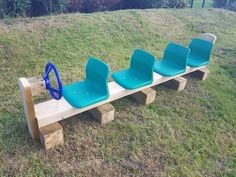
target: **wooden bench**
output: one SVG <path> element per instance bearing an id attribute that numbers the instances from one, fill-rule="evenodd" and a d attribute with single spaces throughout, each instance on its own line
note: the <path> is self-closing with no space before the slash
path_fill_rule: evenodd
<path id="1" fill-rule="evenodd" d="M 179 79 L 181 76 L 195 72 L 202 73 L 194 75 L 205 79 L 207 77 L 203 77 L 204 71 L 209 72 L 203 67 L 195 68 L 187 67 L 186 72 L 182 74 L 172 77 L 165 77 L 161 75 L 154 72 L 154 79 L 152 84 L 133 90 L 128 90 L 122 87 L 113 81 L 109 82 L 109 91 L 110 95 L 108 99 L 104 101 L 79 109 L 73 107 L 63 98 L 58 101 L 53 99 L 41 103 L 35 104 L 34 103 L 33 97 L 47 91 L 46 90 L 44 81 L 41 77 L 29 78 L 30 79 L 22 78 L 19 79 L 19 84 L 20 88 L 28 127 L 31 137 L 36 140 L 40 138 L 46 149 L 48 149 L 58 144 L 63 143 L 63 133 L 62 128 L 58 122 L 65 119 L 86 111 L 90 110 L 91 115 L 100 115 L 95 117 L 102 123 L 106 123 L 112 121 L 114 118 L 114 107 L 110 105 L 104 107 L 104 105 L 109 104 L 113 101 L 132 94 L 134 98 L 139 102 L 145 104 L 149 104 L 155 100 L 149 97 L 155 96 L 154 92 L 150 88 L 157 85 L 173 80 L 175 81 L 174 83 L 177 90 L 181 90 L 185 87 L 178 82 L 183 82 L 183 79 Z M 104 114 L 108 115 L 112 117 L 103 116 L 103 114 Z M 103 106 L 103 109 L 98 107 Z M 107 114 L 106 113 L 110 111 L 111 113 Z M 176 86 L 176 82 L 177 82 L 177 88 Z M 139 92 L 142 94 L 137 94 Z M 143 101 L 139 99 L 144 99 Z M 141 97 L 143 98 L 136 98 Z"/>

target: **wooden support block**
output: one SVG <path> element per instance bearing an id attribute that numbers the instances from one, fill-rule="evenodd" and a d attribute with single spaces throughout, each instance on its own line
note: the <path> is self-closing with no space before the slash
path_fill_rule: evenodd
<path id="1" fill-rule="evenodd" d="M 203 81 L 207 79 L 209 75 L 210 71 L 210 70 L 206 68 L 202 68 L 202 69 L 196 71 L 190 74 L 191 76 L 199 79 Z"/>
<path id="2" fill-rule="evenodd" d="M 93 117 L 94 118 L 98 120 L 101 124 L 105 124 L 111 122 L 113 119 L 114 121 L 114 115 L 115 109 L 110 103 L 106 103 L 106 104 L 99 106 L 90 110 L 89 111 L 89 112 Z"/>
<path id="3" fill-rule="evenodd" d="M 132 98 L 136 100 L 139 104 L 147 105 L 153 103 L 155 99 L 156 93 L 156 91 L 155 90 L 151 88 L 147 88 L 147 89 L 140 91 L 131 95 Z"/>
<path id="4" fill-rule="evenodd" d="M 64 143 L 63 130 L 62 126 L 57 122 L 50 125 L 40 128 L 39 132 L 40 136 L 40 140 L 41 142 L 44 146 L 45 150 L 49 150 L 49 149 L 54 147 L 60 144 L 62 144 Z"/>
<path id="5" fill-rule="evenodd" d="M 183 77 L 179 77 L 175 78 L 164 83 L 165 86 L 169 88 L 174 89 L 178 91 L 182 91 L 185 87 L 187 82 L 187 79 Z"/>

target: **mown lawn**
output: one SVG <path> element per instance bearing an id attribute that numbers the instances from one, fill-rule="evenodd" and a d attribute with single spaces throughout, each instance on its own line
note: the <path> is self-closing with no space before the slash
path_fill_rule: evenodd
<path id="1" fill-rule="evenodd" d="M 161 10 L 133 10 L 87 14 L 79 14 L 63 15 L 26 19 L 0 21 L 0 61 L 1 65 L 0 94 L 0 176 L 236 176 L 236 13 L 228 11 L 212 9 Z M 43 75 L 45 64 L 50 60 L 54 62 L 60 70 L 64 85 L 73 82 L 83 79 L 85 66 L 89 56 L 96 56 L 109 63 L 112 72 L 128 66 L 130 57 L 135 48 L 141 48 L 149 51 L 161 58 L 168 41 L 176 41 L 188 45 L 192 36 L 202 32 L 210 32 L 215 34 L 218 38 L 209 67 L 211 71 L 209 78 L 204 82 L 190 78 L 185 91 L 177 92 L 158 86 L 156 101 L 151 106 L 140 106 L 127 97 L 112 103 L 116 107 L 115 120 L 107 125 L 101 125 L 92 119 L 85 113 L 61 122 L 64 129 L 65 144 L 47 152 L 44 151 L 40 143 L 33 141 L 28 134 L 17 82 L 18 77 L 28 77 Z"/>

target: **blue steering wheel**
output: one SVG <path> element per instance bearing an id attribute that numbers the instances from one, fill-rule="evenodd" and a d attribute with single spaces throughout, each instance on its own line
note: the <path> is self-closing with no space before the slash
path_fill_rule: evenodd
<path id="1" fill-rule="evenodd" d="M 56 67 L 52 62 L 48 62 L 45 68 L 45 71 L 43 79 L 45 80 L 46 88 L 50 93 L 53 98 L 57 100 L 60 100 L 62 96 L 62 82 L 60 78 L 59 72 Z M 58 84 L 58 89 L 53 87 L 51 84 L 49 75 L 52 70 L 53 70 L 56 76 Z"/>

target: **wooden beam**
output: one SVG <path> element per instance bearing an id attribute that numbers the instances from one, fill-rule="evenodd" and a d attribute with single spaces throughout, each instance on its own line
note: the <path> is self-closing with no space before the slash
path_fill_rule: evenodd
<path id="1" fill-rule="evenodd" d="M 151 88 L 146 88 L 148 89 L 145 89 L 141 91 L 135 93 L 131 95 L 132 98 L 136 100 L 139 104 L 148 105 L 154 102 L 155 100 L 156 92 L 155 90 Z"/>
<path id="2" fill-rule="evenodd" d="M 178 91 L 180 91 L 184 90 L 185 87 L 187 82 L 187 79 L 183 77 L 179 77 L 175 78 L 171 80 L 168 80 L 170 81 L 164 83 L 165 86 L 169 88 L 174 89 Z"/>
<path id="3" fill-rule="evenodd" d="M 106 104 L 99 106 L 90 110 L 89 111 L 89 112 L 92 116 L 94 118 L 100 122 L 101 124 L 105 124 L 110 122 L 114 120 L 114 117 L 115 109 L 110 103 L 106 103 Z"/>
<path id="4" fill-rule="evenodd" d="M 37 140 L 39 137 L 39 130 L 36 117 L 35 114 L 34 104 L 33 101 L 33 97 L 30 84 L 28 80 L 25 78 L 20 78 L 18 81 L 21 93 L 22 100 L 24 108 L 24 110 L 27 122 L 28 129 L 31 136 L 34 140 Z"/>
<path id="5" fill-rule="evenodd" d="M 110 97 L 106 100 L 100 102 L 80 109 L 75 108 L 68 103 L 64 98 L 58 101 L 53 99 L 45 102 L 41 103 L 35 105 L 36 116 L 39 128 L 43 127 L 67 118 L 86 111 L 107 103 L 111 102 L 120 98 L 127 96 L 145 89 L 162 83 L 183 75 L 193 72 L 202 68 L 205 67 L 205 66 L 196 68 L 187 67 L 187 68 L 185 73 L 172 77 L 165 77 L 159 74 L 154 72 L 153 75 L 154 76 L 153 83 L 149 85 L 133 90 L 128 90 L 122 87 L 115 82 L 109 82 L 108 86 L 109 88 Z"/>
<path id="6" fill-rule="evenodd" d="M 40 140 L 41 142 L 44 146 L 45 150 L 48 150 L 56 146 L 64 143 L 63 129 L 61 125 L 57 122 L 50 125 L 46 126 L 42 128 L 40 128 Z"/>
<path id="7" fill-rule="evenodd" d="M 43 78 L 39 76 L 39 77 L 28 78 L 28 82 L 29 81 L 33 97 L 34 96 L 38 95 L 45 92 L 46 92 L 46 88 L 44 79 Z"/>

